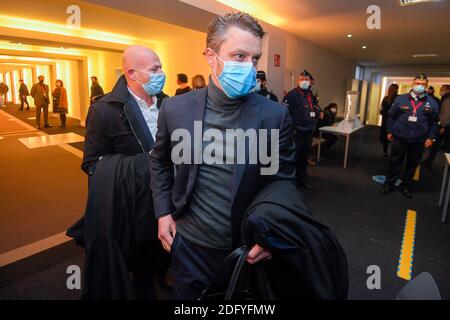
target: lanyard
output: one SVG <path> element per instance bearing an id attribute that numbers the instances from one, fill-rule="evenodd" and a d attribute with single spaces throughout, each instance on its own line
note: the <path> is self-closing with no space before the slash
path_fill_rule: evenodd
<path id="1" fill-rule="evenodd" d="M 416 116 L 416 113 L 417 111 L 423 103 L 423 101 L 422 101 L 418 104 L 416 105 L 414 100 L 412 99 L 410 100 L 413 108 L 413 115 Z"/>
<path id="2" fill-rule="evenodd" d="M 307 96 L 306 94 L 306 97 L 308 101 L 311 111 L 315 111 L 314 110 L 311 94 L 310 92 Z M 297 90 L 299 91 L 301 95 L 305 96 L 305 93 L 300 89 Z"/>

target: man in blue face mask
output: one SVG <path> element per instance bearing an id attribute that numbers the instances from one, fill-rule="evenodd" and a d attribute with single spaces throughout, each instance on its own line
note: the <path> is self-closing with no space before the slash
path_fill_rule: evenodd
<path id="1" fill-rule="evenodd" d="M 164 97 L 162 91 L 165 81 L 165 77 L 159 57 L 153 50 L 140 46 L 131 46 L 123 53 L 123 75 L 119 78 L 111 92 L 98 99 L 90 106 L 86 121 L 86 130 L 82 168 L 89 176 L 90 185 L 87 208 L 91 208 L 93 203 L 102 209 L 103 215 L 86 210 L 84 232 L 91 230 L 88 237 L 102 237 L 102 230 L 106 229 L 109 237 L 115 237 L 116 241 L 125 239 L 128 243 L 119 243 L 120 248 L 129 248 L 131 252 L 122 252 L 120 256 L 129 259 L 125 263 L 130 269 L 126 271 L 124 277 L 108 269 L 108 264 L 101 261 L 116 261 L 108 255 L 107 248 L 96 247 L 97 252 L 87 251 L 88 258 L 86 265 L 89 275 L 85 277 L 86 281 L 99 281 L 95 284 L 89 283 L 82 287 L 91 288 L 89 292 L 85 292 L 85 298 L 102 299 L 114 299 L 135 297 L 141 299 L 156 299 L 153 281 L 155 275 L 164 280 L 164 269 L 168 264 L 168 255 L 162 248 L 157 238 L 156 223 L 154 217 L 150 187 L 148 154 L 154 146 L 159 108 Z M 128 271 L 133 273 L 132 293 L 126 290 L 129 286 L 120 284 L 120 279 L 128 279 Z M 125 221 L 133 221 L 132 231 L 128 223 L 119 222 L 120 228 L 107 229 L 118 222 L 115 220 L 123 215 Z M 106 214 L 111 216 L 111 223 L 102 219 Z M 110 292 L 112 287 L 122 288 L 114 292 Z M 126 173 L 116 181 L 111 179 Z M 97 217 L 98 221 L 89 220 L 89 217 Z M 108 205 L 108 201 L 114 201 L 115 205 Z M 108 190 L 119 190 L 116 192 L 108 193 Z M 122 231 L 122 236 L 117 235 L 118 230 Z M 127 189 L 122 191 L 123 185 L 127 185 Z M 91 274 L 89 269 L 98 273 Z M 137 170 L 129 170 L 134 166 Z M 103 226 L 99 230 L 95 226 Z"/>
<path id="2" fill-rule="evenodd" d="M 172 252 L 172 268 L 174 283 L 174 294 L 176 299 L 197 299 L 218 271 L 220 266 L 230 252 L 242 243 L 241 234 L 242 215 L 250 204 L 256 193 L 276 180 L 284 180 L 295 183 L 294 149 L 291 120 L 287 108 L 254 92 L 256 81 L 256 66 L 260 58 L 264 31 L 258 22 L 248 14 L 236 13 L 218 17 L 210 23 L 207 35 L 207 48 L 204 54 L 211 70 L 208 87 L 165 100 L 160 112 L 155 146 L 151 154 L 151 175 L 155 212 L 159 222 L 159 237 L 165 249 Z M 224 134 L 229 129 L 256 130 L 261 129 L 280 130 L 279 153 L 280 170 L 273 176 L 261 176 L 258 164 L 245 165 L 229 159 L 232 155 L 226 153 L 222 163 L 202 164 L 183 163 L 177 165 L 174 177 L 172 153 L 173 143 L 170 138 L 175 129 L 185 129 L 194 136 L 194 122 L 201 122 L 203 132 L 212 130 Z M 247 262 L 253 264 L 271 257 L 271 252 L 259 243 L 252 242 Z M 203 151 L 206 144 L 199 143 L 192 148 Z M 223 143 L 214 141 L 219 150 L 223 150 Z"/>
<path id="3" fill-rule="evenodd" d="M 391 152 L 388 171 L 385 183 L 380 191 L 381 194 L 386 195 L 394 190 L 397 179 L 401 178 L 402 182 L 402 192 L 405 197 L 411 198 L 411 183 L 416 169 L 420 162 L 425 148 L 431 148 L 436 137 L 438 127 L 439 107 L 436 101 L 427 94 L 428 79 L 426 75 L 422 74 L 417 74 L 413 80 L 412 89 L 409 93 L 398 96 L 389 111 L 387 127 L 387 139 L 392 142 Z M 401 173 L 406 157 L 406 166 L 402 176 Z"/>
<path id="4" fill-rule="evenodd" d="M 311 189 L 311 185 L 306 182 L 307 168 L 308 159 L 311 151 L 313 135 L 319 120 L 323 115 L 319 106 L 317 98 L 313 93 L 311 89 L 314 78 L 306 69 L 299 76 L 298 86 L 289 92 L 287 94 L 283 101 L 285 103 L 289 106 L 289 111 L 293 120 L 295 128 L 296 157 L 297 165 L 297 181 L 299 186 Z"/>

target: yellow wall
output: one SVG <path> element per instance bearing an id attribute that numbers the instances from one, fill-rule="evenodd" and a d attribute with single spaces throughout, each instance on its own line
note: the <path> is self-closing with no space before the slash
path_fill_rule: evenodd
<path id="1" fill-rule="evenodd" d="M 207 80 L 209 69 L 202 53 L 205 47 L 205 34 L 184 28 L 139 16 L 78 1 L 58 0 L 41 0 L 38 6 L 31 0 L 16 0 L 4 4 L 0 13 L 0 55 L 14 51 L 14 55 L 33 56 L 50 54 L 53 60 L 62 61 L 56 63 L 60 76 L 65 83 L 72 83 L 72 93 L 69 97 L 69 104 L 75 106 L 71 114 L 84 119 L 86 115 L 88 100 L 78 101 L 76 95 L 76 77 L 84 72 L 80 69 L 76 75 L 74 63 L 69 61 L 85 61 L 87 68 L 83 88 L 78 88 L 89 93 L 90 81 L 89 77 L 95 74 L 106 93 L 113 88 L 118 73 L 121 68 L 121 51 L 131 44 L 140 44 L 155 49 L 159 55 L 163 64 L 163 69 L 167 75 L 167 81 L 164 90 L 168 95 L 173 95 L 177 87 L 176 80 L 176 73 L 186 73 L 190 78 L 196 74 L 202 74 Z M 24 37 L 46 41 L 56 41 L 68 49 L 27 44 L 18 45 L 10 43 L 5 38 L 2 42 L 2 35 L 9 36 Z M 81 9 L 81 30 L 71 30 L 65 25 L 67 16 L 65 12 L 67 6 L 74 4 L 79 5 Z M 94 46 L 98 49 L 82 49 L 81 46 Z M 34 8 L 26 11 L 22 8 Z M 78 115 L 75 109 L 79 110 Z M 66 73 L 70 73 L 70 78 Z"/>
<path id="2" fill-rule="evenodd" d="M 46 82 L 50 87 L 50 91 L 54 89 L 55 85 L 49 69 L 48 64 L 55 63 L 56 78 L 62 80 L 68 92 L 69 111 L 69 115 L 75 118 L 84 120 L 89 103 L 90 76 L 96 75 L 105 92 L 109 92 L 113 87 L 115 83 L 115 79 L 114 74 L 116 69 L 121 69 L 122 54 L 118 52 L 110 52 L 97 50 L 81 49 L 63 49 L 51 47 L 29 45 L 21 44 L 23 45 L 12 44 L 5 41 L 0 41 L 0 55 L 5 55 L 11 59 L 21 59 L 25 62 L 43 63 L 36 66 L 36 77 L 41 74 L 45 76 Z M 87 67 L 87 77 L 81 80 L 83 87 L 80 87 L 79 80 L 81 72 L 78 61 L 86 61 Z M 38 79 L 27 79 L 31 76 L 28 74 L 25 82 L 29 88 Z M 81 99 L 80 90 L 85 92 L 84 99 Z M 21 56 L 8 55 L 12 51 Z M 48 58 L 43 58 L 39 56 L 48 54 Z M 55 59 L 52 57 L 59 57 L 67 59 Z M 2 58 L 2 62 L 7 61 Z"/>
<path id="3" fill-rule="evenodd" d="M 195 37 L 179 40 L 174 40 L 169 42 L 159 43 L 156 49 L 161 59 L 163 66 L 163 70 L 167 76 L 166 84 L 164 90 L 166 94 L 173 96 L 178 86 L 176 82 L 178 73 L 185 73 L 189 79 L 189 85 L 191 85 L 191 78 L 197 74 L 202 74 L 207 82 L 210 70 L 203 53 L 205 46 L 205 35 L 200 34 Z"/>

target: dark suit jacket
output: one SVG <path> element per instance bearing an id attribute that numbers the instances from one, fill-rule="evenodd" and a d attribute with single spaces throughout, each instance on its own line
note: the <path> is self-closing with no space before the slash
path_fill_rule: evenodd
<path id="1" fill-rule="evenodd" d="M 208 88 L 204 88 L 164 100 L 160 110 L 158 121 L 158 131 L 156 135 L 156 142 L 151 153 L 151 182 L 155 213 L 157 218 L 170 213 L 178 220 L 189 206 L 196 180 L 198 165 L 192 164 L 182 164 L 176 166 L 176 175 L 174 176 L 173 164 L 171 158 L 171 151 L 176 142 L 171 142 L 171 135 L 174 130 L 180 128 L 187 129 L 194 137 L 194 121 L 203 121 Z M 260 174 L 261 164 L 235 164 L 234 180 L 232 194 L 232 224 L 233 246 L 237 247 L 240 243 L 240 224 L 243 214 L 255 195 L 263 188 L 274 180 L 285 179 L 295 182 L 295 146 L 293 140 L 293 128 L 291 119 L 286 107 L 278 103 L 273 102 L 258 94 L 252 93 L 243 99 L 240 117 L 240 128 L 244 130 L 251 129 L 279 129 L 279 170 L 277 174 L 272 176 L 264 176 Z M 247 160 L 249 153 L 246 149 Z"/>

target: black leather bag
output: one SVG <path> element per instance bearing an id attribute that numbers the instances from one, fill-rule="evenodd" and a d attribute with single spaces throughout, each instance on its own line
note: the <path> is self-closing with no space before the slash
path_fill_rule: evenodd
<path id="1" fill-rule="evenodd" d="M 257 293 L 251 289 L 249 273 L 251 270 L 246 267 L 246 258 L 251 248 L 247 246 L 241 246 L 229 254 L 219 269 L 219 271 L 209 285 L 202 293 L 199 300 L 213 301 L 218 300 L 257 300 Z"/>

